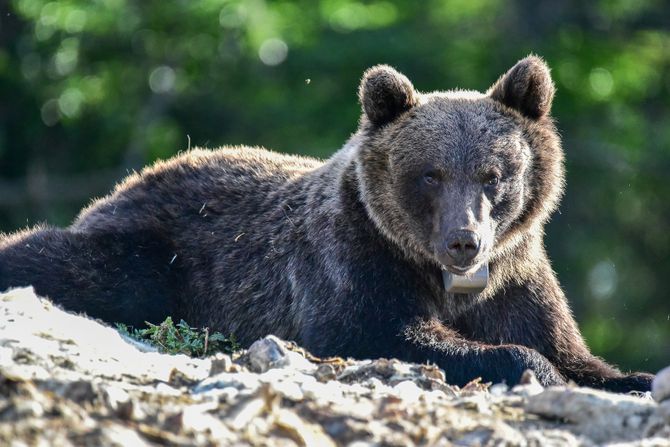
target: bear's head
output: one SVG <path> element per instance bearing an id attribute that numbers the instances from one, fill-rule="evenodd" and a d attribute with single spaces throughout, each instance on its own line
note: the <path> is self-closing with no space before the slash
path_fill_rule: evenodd
<path id="1" fill-rule="evenodd" d="M 388 66 L 376 66 L 366 71 L 361 83 L 359 95 L 363 110 L 359 132 L 360 141 L 356 162 L 363 202 L 379 230 L 415 260 L 427 261 L 457 274 L 469 274 L 483 264 L 504 255 L 526 238 L 542 234 L 542 227 L 559 202 L 564 182 L 563 155 L 556 129 L 549 115 L 555 89 L 548 68 L 539 57 L 530 56 L 518 62 L 485 93 L 458 90 L 420 94 L 405 76 Z"/>

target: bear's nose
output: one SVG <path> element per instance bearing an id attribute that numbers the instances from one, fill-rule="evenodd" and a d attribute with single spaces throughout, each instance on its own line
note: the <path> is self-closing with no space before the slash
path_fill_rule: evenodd
<path id="1" fill-rule="evenodd" d="M 468 230 L 454 230 L 447 235 L 446 247 L 448 255 L 451 257 L 456 265 L 467 265 L 475 258 L 479 251 L 480 247 L 480 239 L 476 232 Z"/>

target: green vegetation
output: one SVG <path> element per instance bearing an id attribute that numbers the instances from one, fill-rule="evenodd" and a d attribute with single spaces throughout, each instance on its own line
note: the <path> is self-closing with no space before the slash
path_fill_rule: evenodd
<path id="1" fill-rule="evenodd" d="M 54 224 L 67 224 L 89 199 L 103 194 L 128 171 L 195 145 L 249 144 L 321 157 L 332 155 L 355 128 L 359 113 L 355 91 L 363 69 L 380 62 L 389 63 L 407 74 L 424 91 L 457 87 L 484 90 L 515 61 L 533 51 L 545 57 L 559 89 L 553 111 L 562 134 L 567 157 L 568 187 L 561 209 L 548 227 L 547 249 L 587 339 L 596 353 L 628 369 L 656 369 L 670 362 L 670 302 L 663 278 L 670 277 L 670 182 L 666 181 L 670 163 L 670 3 L 657 0 L 597 0 L 590 2 L 558 2 L 554 0 L 429 0 L 418 2 L 394 0 L 214 0 L 183 1 L 129 0 L 6 0 L 0 7 L 0 231 L 10 231 L 46 220 Z"/>
<path id="2" fill-rule="evenodd" d="M 202 329 L 192 328 L 183 320 L 175 325 L 170 316 L 159 325 L 147 323 L 147 329 L 139 329 L 119 323 L 116 324 L 117 330 L 121 333 L 132 338 L 155 346 L 162 352 L 172 354 L 184 354 L 195 357 L 212 355 L 218 352 L 230 354 L 242 349 L 233 336 L 227 337 L 218 332 L 210 333 L 207 328 Z"/>

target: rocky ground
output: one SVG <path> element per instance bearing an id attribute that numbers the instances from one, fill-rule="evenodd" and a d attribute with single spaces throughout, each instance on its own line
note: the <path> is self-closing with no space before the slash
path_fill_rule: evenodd
<path id="1" fill-rule="evenodd" d="M 321 446 L 344 445 L 495 445 L 532 446 L 595 445 L 670 445 L 670 399 L 670 371 L 666 370 L 656 381 L 654 397 L 611 394 L 577 387 L 543 388 L 528 375 L 524 384 L 510 389 L 503 385 L 489 386 L 475 382 L 461 389 L 445 384 L 441 370 L 432 366 L 409 364 L 393 360 L 354 361 L 339 359 L 316 359 L 295 346 L 270 336 L 257 342 L 246 352 L 234 358 L 222 354 L 202 359 L 161 354 L 121 336 L 116 330 L 79 316 L 68 314 L 35 296 L 29 288 L 0 295 L 0 445 L 22 446 L 27 445 L 236 445 Z"/>

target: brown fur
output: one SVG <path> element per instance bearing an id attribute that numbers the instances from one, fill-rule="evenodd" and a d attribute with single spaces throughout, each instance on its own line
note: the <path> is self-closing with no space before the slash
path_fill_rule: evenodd
<path id="1" fill-rule="evenodd" d="M 108 196 L 91 204 L 67 230 L 43 227 L 5 237 L 0 243 L 0 288 L 31 284 L 64 306 L 112 321 L 157 321 L 169 314 L 187 319 L 191 323 L 234 334 L 245 344 L 269 333 L 295 340 L 318 355 L 383 356 L 434 362 L 444 368 L 449 380 L 460 385 L 479 375 L 486 380 L 516 382 L 525 368 L 532 368 L 544 384 L 562 383 L 566 380 L 621 391 L 649 389 L 652 375 L 624 374 L 591 355 L 578 330 L 543 247 L 543 227 L 560 200 L 564 182 L 563 154 L 557 132 L 549 114 L 555 88 L 543 60 L 532 56 L 517 63 L 484 94 L 466 91 L 418 93 L 406 77 L 386 65 L 367 70 L 358 90 L 363 112 L 359 130 L 339 152 L 325 162 L 243 147 L 191 151 L 130 176 Z M 442 283 L 441 270 L 470 271 L 485 262 L 490 266 L 492 280 L 484 292 L 475 295 L 447 294 Z M 452 242 L 466 233 L 470 256 L 456 259 Z"/>

